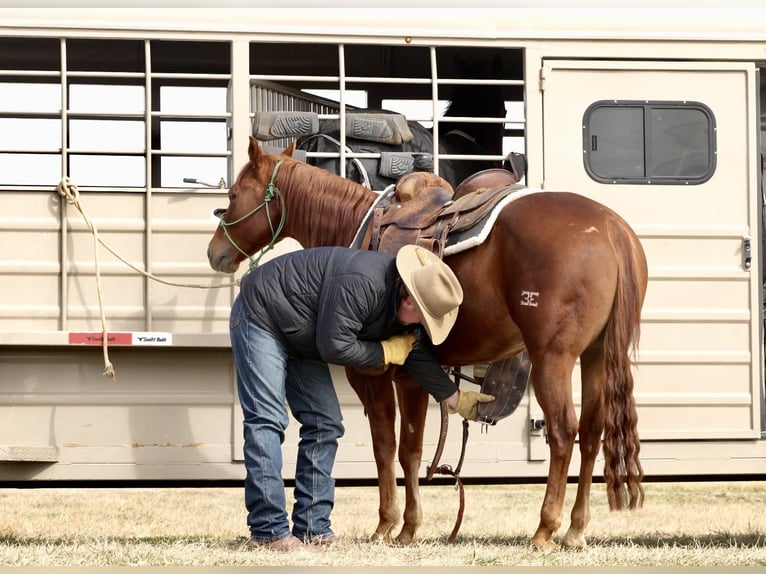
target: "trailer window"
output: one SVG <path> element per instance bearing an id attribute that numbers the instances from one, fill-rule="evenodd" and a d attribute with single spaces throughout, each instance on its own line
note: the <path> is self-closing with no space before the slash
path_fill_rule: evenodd
<path id="1" fill-rule="evenodd" d="M 699 184 L 708 180 L 714 173 L 716 162 L 715 120 L 710 108 L 698 102 L 608 101 L 595 102 L 585 111 L 583 123 L 584 167 L 592 178 L 603 183 L 664 184 Z"/>
<path id="2" fill-rule="evenodd" d="M 251 113 L 258 121 L 255 136 L 271 149 L 283 149 L 299 137 L 298 151 L 306 154 L 307 161 L 355 179 L 380 191 L 388 184 L 390 172 L 378 175 L 376 162 L 381 153 L 393 153 L 339 128 L 342 114 L 381 110 L 400 114 L 414 132 L 413 139 L 405 143 L 393 169 L 391 162 L 381 170 L 403 169 L 416 154 L 421 168 L 444 170 L 455 178 L 500 164 L 511 151 L 523 152 L 525 130 L 523 50 L 488 47 L 364 44 L 354 42 L 347 44 L 301 43 L 277 40 L 250 43 Z M 300 119 L 295 119 L 296 133 L 280 131 L 294 121 L 285 119 L 280 127 L 272 132 L 267 124 L 271 112 L 300 113 Z M 440 158 L 434 165 L 430 163 L 434 156 Z"/>
<path id="3" fill-rule="evenodd" d="M 187 189 L 185 177 L 217 182 L 228 175 L 230 112 L 228 106 L 229 86 L 231 82 L 230 42 L 71 38 L 0 38 L 0 188 L 49 190 L 66 174 L 82 189 L 93 188 L 129 192 L 168 188 Z"/>

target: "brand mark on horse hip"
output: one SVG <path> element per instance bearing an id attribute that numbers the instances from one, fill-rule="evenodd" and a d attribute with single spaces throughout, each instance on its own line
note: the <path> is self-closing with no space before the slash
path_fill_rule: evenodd
<path id="1" fill-rule="evenodd" d="M 538 302 L 539 292 L 531 291 L 521 291 L 521 298 L 520 305 L 525 306 L 538 307 Z"/>

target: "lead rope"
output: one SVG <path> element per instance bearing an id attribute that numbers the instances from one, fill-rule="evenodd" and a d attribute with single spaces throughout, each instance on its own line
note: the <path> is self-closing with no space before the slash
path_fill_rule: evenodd
<path id="1" fill-rule="evenodd" d="M 189 284 L 176 283 L 162 279 L 134 265 L 121 256 L 113 249 L 99 236 L 97 227 L 87 213 L 80 201 L 79 187 L 68 177 L 64 175 L 56 187 L 59 194 L 68 204 L 72 205 L 79 211 L 93 236 L 94 242 L 94 255 L 98 302 L 102 329 L 102 343 L 105 367 L 103 374 L 113 380 L 116 379 L 116 374 L 108 354 L 108 334 L 107 325 L 103 302 L 98 245 L 102 245 L 109 252 L 133 270 L 155 281 L 171 286 L 198 288 L 204 289 L 228 287 L 239 285 L 239 281 L 213 285 Z"/>
<path id="2" fill-rule="evenodd" d="M 102 288 L 100 272 L 99 255 L 99 238 L 97 228 L 79 201 L 79 191 L 76 185 L 72 183 L 68 177 L 63 177 L 58 186 L 58 191 L 60 195 L 66 199 L 67 203 L 75 206 L 81 214 L 93 235 L 95 266 L 98 299 L 102 329 L 102 344 L 105 367 L 103 374 L 113 380 L 116 378 L 114 368 L 109 358 L 108 351 L 108 333 L 105 313 L 103 307 Z"/>

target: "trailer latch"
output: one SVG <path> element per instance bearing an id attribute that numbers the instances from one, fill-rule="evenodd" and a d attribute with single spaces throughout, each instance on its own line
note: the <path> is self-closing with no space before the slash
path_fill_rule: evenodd
<path id="1" fill-rule="evenodd" d="M 751 267 L 752 258 L 751 251 L 751 241 L 750 237 L 743 237 L 743 266 L 745 270 L 749 270 Z"/>

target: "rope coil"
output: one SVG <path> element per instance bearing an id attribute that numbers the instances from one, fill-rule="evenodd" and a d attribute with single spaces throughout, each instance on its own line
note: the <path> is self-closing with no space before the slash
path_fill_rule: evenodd
<path id="1" fill-rule="evenodd" d="M 102 344 L 104 357 L 105 369 L 103 374 L 113 380 L 117 377 L 108 355 L 108 334 L 107 325 L 103 302 L 98 245 L 102 246 L 119 260 L 135 271 L 148 278 L 160 283 L 171 286 L 206 289 L 239 286 L 239 280 L 221 284 L 187 284 L 168 281 L 140 268 L 128 261 L 120 255 L 99 236 L 97 227 L 85 210 L 80 200 L 80 194 L 78 186 L 67 176 L 63 176 L 57 186 L 57 192 L 69 205 L 73 205 L 80 213 L 93 236 L 94 242 L 94 257 L 98 299 L 103 340 Z"/>
<path id="2" fill-rule="evenodd" d="M 95 269 L 100 316 L 102 331 L 102 344 L 105 367 L 103 374 L 113 380 L 116 378 L 116 374 L 108 354 L 108 333 L 106 319 L 103 304 L 102 289 L 99 258 L 99 238 L 97 228 L 79 201 L 79 189 L 66 175 L 59 183 L 57 187 L 59 195 L 65 199 L 67 203 L 76 207 L 83 217 L 93 235 L 94 241 L 94 251 Z"/>

